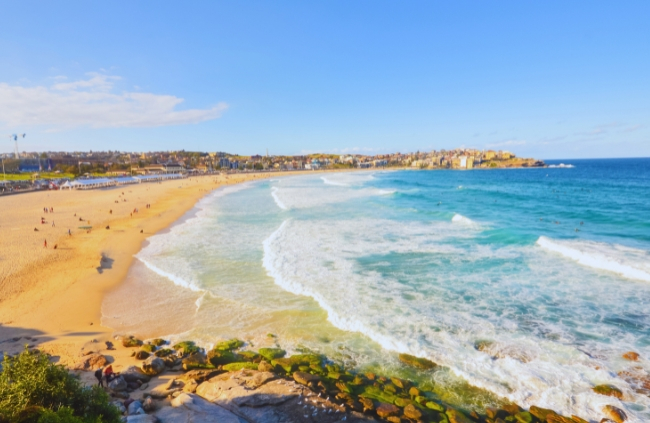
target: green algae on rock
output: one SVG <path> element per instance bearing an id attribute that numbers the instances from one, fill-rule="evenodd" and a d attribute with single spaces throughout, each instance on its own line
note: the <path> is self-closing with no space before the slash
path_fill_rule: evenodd
<path id="1" fill-rule="evenodd" d="M 236 339 L 230 339 L 232 340 L 222 341 L 216 344 L 214 348 L 216 350 L 220 350 L 231 351 L 240 348 L 244 345 L 244 342 L 240 340 Z"/>
<path id="2" fill-rule="evenodd" d="M 408 354 L 399 354 L 399 360 L 403 363 L 410 366 L 426 370 L 436 368 L 437 364 L 427 359 L 423 358 L 416 357 Z"/>
<path id="3" fill-rule="evenodd" d="M 282 349 L 278 348 L 260 348 L 258 352 L 261 356 L 265 358 L 269 362 L 277 358 L 281 358 L 285 356 L 286 355 L 286 351 Z"/>
<path id="4" fill-rule="evenodd" d="M 229 372 L 236 371 L 244 369 L 253 370 L 258 370 L 258 365 L 257 363 L 245 362 L 233 362 L 235 363 L 230 363 L 222 366 L 222 369 Z"/>
<path id="5" fill-rule="evenodd" d="M 598 385 L 591 389 L 595 392 L 602 395 L 614 397 L 620 399 L 622 399 L 623 395 L 621 390 L 616 387 L 611 385 L 604 384 L 602 385 Z"/>
<path id="6" fill-rule="evenodd" d="M 143 345 L 142 341 L 137 339 L 132 336 L 128 336 L 130 337 L 126 337 L 122 338 L 122 345 L 127 348 L 132 347 L 137 347 Z"/>

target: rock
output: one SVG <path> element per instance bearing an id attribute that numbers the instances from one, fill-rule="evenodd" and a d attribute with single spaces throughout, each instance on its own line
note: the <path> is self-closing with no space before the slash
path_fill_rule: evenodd
<path id="1" fill-rule="evenodd" d="M 441 412 L 444 412 L 445 410 L 443 406 L 437 403 L 432 401 L 428 401 L 425 405 L 427 408 Z"/>
<path id="2" fill-rule="evenodd" d="M 450 409 L 446 411 L 446 414 L 448 418 L 450 423 L 473 423 L 472 421 L 461 412 L 457 410 L 454 409 Z"/>
<path id="3" fill-rule="evenodd" d="M 126 408 L 122 402 L 118 401 L 113 401 L 111 404 L 118 409 L 121 414 L 123 414 L 127 412 Z"/>
<path id="4" fill-rule="evenodd" d="M 534 418 L 533 419 L 533 415 L 529 412 L 522 411 L 514 415 L 515 419 L 520 423 L 532 423 Z"/>
<path id="5" fill-rule="evenodd" d="M 405 385 L 405 381 L 402 380 L 398 378 L 393 377 L 392 379 L 391 377 L 391 382 L 397 387 L 401 389 L 404 389 Z"/>
<path id="6" fill-rule="evenodd" d="M 254 352 L 250 351 L 240 351 L 239 350 L 238 355 L 244 358 L 245 360 L 250 361 L 259 361 L 261 357 L 260 355 Z"/>
<path id="7" fill-rule="evenodd" d="M 135 358 L 139 360 L 143 360 L 147 359 L 150 355 L 149 353 L 143 350 L 142 350 L 135 352 Z"/>
<path id="8" fill-rule="evenodd" d="M 146 397 L 142 403 L 142 407 L 146 412 L 150 412 L 154 411 L 155 407 L 155 404 L 152 398 L 150 397 Z"/>
<path id="9" fill-rule="evenodd" d="M 258 353 L 268 361 L 270 362 L 275 359 L 284 357 L 286 355 L 286 351 L 279 348 L 260 348 Z"/>
<path id="10" fill-rule="evenodd" d="M 258 365 L 257 363 L 245 362 L 237 362 L 233 363 L 230 363 L 222 366 L 222 369 L 229 372 L 236 371 L 244 369 L 253 370 L 258 370 Z"/>
<path id="11" fill-rule="evenodd" d="M 108 383 L 108 387 L 111 391 L 115 392 L 119 392 L 124 391 L 127 389 L 127 383 L 122 375 L 118 376 Z"/>
<path id="12" fill-rule="evenodd" d="M 141 348 L 142 350 L 148 353 L 152 353 L 156 351 L 156 347 L 154 345 L 150 344 L 143 344 Z"/>
<path id="13" fill-rule="evenodd" d="M 144 383 L 150 382 L 151 377 L 145 373 L 139 368 L 135 366 L 131 366 L 120 372 L 120 376 L 124 378 L 125 381 L 130 382 L 134 382 L 138 381 Z"/>
<path id="14" fill-rule="evenodd" d="M 142 370 L 145 374 L 150 375 L 157 375 L 161 373 L 165 370 L 165 364 L 163 360 L 157 357 L 153 356 L 150 357 L 142 363 Z"/>
<path id="15" fill-rule="evenodd" d="M 374 403 L 371 399 L 362 397 L 360 397 L 359 400 L 359 402 L 363 405 L 364 411 L 365 412 L 371 411 L 375 409 L 374 404 Z"/>
<path id="16" fill-rule="evenodd" d="M 174 349 L 180 352 L 184 355 L 186 355 L 196 353 L 201 351 L 201 348 L 197 347 L 193 341 L 183 341 L 174 345 L 173 348 Z"/>
<path id="17" fill-rule="evenodd" d="M 396 406 L 392 404 L 382 403 L 380 403 L 376 408 L 376 412 L 379 417 L 386 418 L 390 416 L 393 416 L 398 414 L 400 409 Z"/>
<path id="18" fill-rule="evenodd" d="M 274 371 L 275 368 L 271 364 L 264 360 L 262 360 L 258 365 L 258 370 L 264 372 L 270 372 Z"/>
<path id="19" fill-rule="evenodd" d="M 610 405 L 606 405 L 602 410 L 607 417 L 617 423 L 623 423 L 627 418 L 627 417 L 624 411 L 614 406 Z"/>
<path id="20" fill-rule="evenodd" d="M 142 414 L 140 415 L 131 415 L 126 417 L 126 422 L 129 423 L 157 423 L 158 419 L 154 416 L 152 415 Z"/>
<path id="21" fill-rule="evenodd" d="M 231 363 L 239 361 L 239 358 L 235 354 L 230 351 L 216 350 L 212 350 L 208 352 L 207 359 L 213 366 L 217 366 Z"/>
<path id="22" fill-rule="evenodd" d="M 176 378 L 180 380 L 187 381 L 193 380 L 200 383 L 213 377 L 224 372 L 214 369 L 210 370 L 192 370 L 185 373 Z"/>
<path id="23" fill-rule="evenodd" d="M 159 347 L 168 343 L 164 340 L 160 338 L 156 338 L 152 340 L 150 342 L 153 346 Z"/>
<path id="24" fill-rule="evenodd" d="M 556 415 L 556 414 L 553 410 L 547 409 L 542 408 L 534 406 L 531 406 L 529 410 L 530 413 L 537 418 L 542 421 L 547 421 L 547 417 L 550 415 Z M 496 412 L 495 415 L 496 417 Z"/>
<path id="25" fill-rule="evenodd" d="M 293 373 L 293 379 L 300 384 L 309 386 L 315 384 L 319 381 L 320 381 L 320 377 L 307 373 L 298 371 Z"/>
<path id="26" fill-rule="evenodd" d="M 77 363 L 73 366 L 73 370 L 79 370 L 86 371 L 95 370 L 103 367 L 109 364 L 109 362 L 106 357 L 101 354 L 91 352 L 90 354 L 85 356 L 81 361 Z"/>
<path id="27" fill-rule="evenodd" d="M 625 353 L 621 356 L 625 359 L 631 361 L 638 361 L 639 357 L 639 354 L 635 352 L 631 351 L 626 353 Z"/>
<path id="28" fill-rule="evenodd" d="M 399 354 L 399 360 L 403 363 L 410 366 L 422 369 L 432 369 L 438 366 L 437 364 L 427 359 L 423 358 L 416 357 L 408 354 Z"/>
<path id="29" fill-rule="evenodd" d="M 211 403 L 200 397 L 192 394 L 183 393 L 174 398 L 171 403 L 171 407 L 164 407 L 155 413 L 161 423 L 247 423 L 234 414 L 219 406 Z"/>
<path id="30" fill-rule="evenodd" d="M 171 355 L 175 352 L 172 350 L 167 348 L 163 348 L 154 352 L 154 355 L 158 357 L 166 357 Z"/>
<path id="31" fill-rule="evenodd" d="M 216 350 L 220 350 L 229 351 L 234 350 L 240 348 L 244 345 L 244 342 L 240 340 L 236 339 L 230 339 L 232 340 L 222 341 L 216 344 L 214 348 Z"/>
<path id="32" fill-rule="evenodd" d="M 137 410 L 142 409 L 142 404 L 141 402 L 136 400 L 128 404 L 127 411 L 129 415 L 133 415 L 138 414 L 137 411 Z"/>
<path id="33" fill-rule="evenodd" d="M 278 366 L 283 370 L 288 373 L 291 373 L 294 369 L 296 367 L 294 363 L 288 358 L 279 358 L 272 360 L 271 363 L 274 366 Z"/>
<path id="34" fill-rule="evenodd" d="M 186 382 L 183 388 L 183 392 L 190 393 L 194 393 L 196 390 L 199 384 L 198 382 L 192 379 L 190 379 L 190 380 Z"/>
<path id="35" fill-rule="evenodd" d="M 508 414 L 513 415 L 513 416 L 521 411 L 524 411 L 516 404 L 507 404 L 502 407 Z"/>
<path id="36" fill-rule="evenodd" d="M 422 412 L 416 408 L 413 404 L 410 404 L 405 407 L 403 412 L 405 417 L 406 417 L 413 420 L 420 420 L 422 417 Z"/>
<path id="37" fill-rule="evenodd" d="M 409 395 L 413 397 L 415 397 L 420 396 L 420 392 L 418 388 L 414 387 L 411 387 L 409 390 Z"/>
<path id="38" fill-rule="evenodd" d="M 137 347 L 142 345 L 142 341 L 139 340 L 131 336 L 130 337 L 126 337 L 122 338 L 122 344 L 123 346 L 128 348 L 133 347 Z"/>
<path id="39" fill-rule="evenodd" d="M 603 384 L 604 385 L 598 385 L 591 389 L 595 392 L 602 395 L 611 396 L 620 399 L 622 399 L 623 395 L 621 390 L 616 387 L 611 385 L 607 385 Z"/>

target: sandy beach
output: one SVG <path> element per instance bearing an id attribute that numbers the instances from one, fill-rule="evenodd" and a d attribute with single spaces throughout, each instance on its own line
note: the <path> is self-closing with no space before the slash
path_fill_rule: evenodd
<path id="1" fill-rule="evenodd" d="M 133 255 L 138 252 L 146 238 L 169 226 L 195 205 L 198 200 L 210 192 L 223 186 L 280 175 L 279 173 L 267 174 L 216 175 L 195 177 L 158 183 L 146 183 L 98 190 L 78 191 L 43 191 L 0 198 L 0 339 L 22 336 L 34 336 L 41 347 L 46 343 L 59 354 L 66 355 L 61 349 L 69 346 L 71 355 L 77 355 L 79 346 L 91 339 L 109 337 L 112 329 L 100 325 L 100 311 L 103 295 L 123 280 L 133 260 Z M 6 344 L 1 350 L 12 352 Z M 54 211 L 45 213 L 45 207 Z M 92 226 L 91 231 L 82 227 Z"/>

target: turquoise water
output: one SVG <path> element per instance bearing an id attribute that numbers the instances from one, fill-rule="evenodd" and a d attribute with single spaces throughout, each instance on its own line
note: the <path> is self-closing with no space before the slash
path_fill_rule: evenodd
<path id="1" fill-rule="evenodd" d="M 432 382 L 455 384 L 465 382 L 525 406 L 534 404 L 600 421 L 602 405 L 613 404 L 626 410 L 634 422 L 650 419 L 650 397 L 630 380 L 616 375 L 623 370 L 648 375 L 650 354 L 650 159 L 572 160 L 554 168 L 459 171 L 406 171 L 311 174 L 226 188 L 200 202 L 197 213 L 165 233 L 150 238 L 150 244 L 138 254 L 140 264 L 131 270 L 131 286 L 147 286 L 157 290 L 145 313 L 116 308 L 116 301 L 104 305 L 105 324 L 128 331 L 134 321 L 155 324 L 179 313 L 186 317 L 174 336 L 195 338 L 207 344 L 232 336 L 244 337 L 256 346 L 278 343 L 290 349 L 308 348 L 324 352 L 353 366 L 398 369 L 396 351 L 429 358 L 445 367 L 445 371 L 430 375 Z M 590 388 L 603 382 L 618 386 L 625 394 L 623 401 L 594 394 Z M 620 358 L 627 350 L 641 353 L 642 360 L 634 364 Z M 165 302 L 165 315 L 156 311 L 160 302 Z"/>

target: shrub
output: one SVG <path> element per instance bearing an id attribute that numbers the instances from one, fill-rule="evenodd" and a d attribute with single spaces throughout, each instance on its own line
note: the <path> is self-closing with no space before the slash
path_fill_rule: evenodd
<path id="1" fill-rule="evenodd" d="M 21 422 L 48 423 L 117 423 L 121 421 L 118 409 L 111 404 L 108 396 L 99 386 L 85 387 L 62 366 L 50 363 L 48 355 L 35 351 L 26 350 L 15 357 L 5 356 L 2 371 L 0 371 L 0 421 L 15 423 Z"/>

